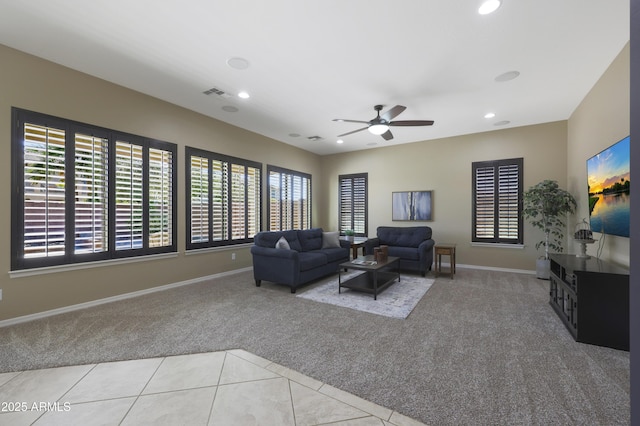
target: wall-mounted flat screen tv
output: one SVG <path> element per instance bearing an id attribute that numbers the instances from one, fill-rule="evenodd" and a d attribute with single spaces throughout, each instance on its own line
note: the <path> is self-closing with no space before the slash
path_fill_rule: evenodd
<path id="1" fill-rule="evenodd" d="M 595 232 L 625 237 L 630 237 L 630 137 L 626 137 L 587 160 L 587 168 L 589 199 L 590 222 L 591 230 Z"/>

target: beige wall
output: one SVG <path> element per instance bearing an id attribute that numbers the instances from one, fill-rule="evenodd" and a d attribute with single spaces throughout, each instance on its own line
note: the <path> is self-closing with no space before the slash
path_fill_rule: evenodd
<path id="1" fill-rule="evenodd" d="M 313 223 L 328 229 L 337 229 L 337 178 L 339 174 L 369 172 L 369 236 L 381 225 L 411 225 L 406 222 L 391 222 L 391 192 L 410 190 L 434 190 L 434 221 L 423 222 L 434 228 L 434 240 L 458 243 L 458 263 L 486 267 L 532 270 L 539 254 L 533 246 L 541 235 L 526 224 L 524 249 L 471 247 L 471 162 L 523 156 L 525 189 L 543 179 L 555 179 L 579 199 L 580 218 L 586 215 L 586 159 L 629 134 L 629 47 L 625 48 L 568 121 L 529 126 L 323 157 L 312 154 L 138 93 L 7 48 L 0 46 L 0 143 L 10 149 L 10 110 L 13 106 L 167 141 L 178 144 L 178 254 L 172 258 L 15 278 L 10 278 L 10 155 L 0 158 L 0 196 L 4 201 L 0 207 L 0 237 L 4 243 L 0 247 L 0 266 L 5 272 L 0 277 L 3 299 L 0 303 L 0 320 L 16 317 L 251 266 L 251 259 L 248 247 L 184 255 L 185 235 L 184 147 L 188 145 L 310 173 L 313 177 Z M 629 239 L 608 237 L 603 258 L 629 265 Z M 231 252 L 237 253 L 237 260 L 231 261 Z M 574 253 L 578 248 L 569 246 L 569 252 Z"/>
<path id="2" fill-rule="evenodd" d="M 251 257 L 247 247 L 185 255 L 185 231 L 184 146 L 191 146 L 261 162 L 281 166 L 310 173 L 315 181 L 321 178 L 318 156 L 184 109 L 8 48 L 0 45 L 0 142 L 8 154 L 11 146 L 10 116 L 12 106 L 171 142 L 178 144 L 178 255 L 167 259 L 146 261 L 16 278 L 10 278 L 10 155 L 4 155 L 0 160 L 0 197 L 3 201 L 0 207 L 0 239 L 4 242 L 0 247 L 0 286 L 4 297 L 0 304 L 0 320 L 6 319 L 187 280 L 251 266 Z M 231 260 L 231 252 L 237 253 L 236 261 Z M 314 210 L 314 217 L 320 214 Z"/>
<path id="3" fill-rule="evenodd" d="M 369 182 L 369 236 L 375 236 L 377 226 L 397 226 L 427 225 L 433 228 L 433 237 L 436 242 L 457 243 L 457 262 L 461 264 L 512 269 L 533 270 L 538 256 L 534 246 L 539 236 L 529 226 L 525 227 L 525 249 L 471 246 L 472 182 L 472 162 L 524 157 L 524 189 L 544 179 L 555 179 L 565 188 L 566 182 L 566 121 L 552 123 L 508 129 L 349 153 L 322 157 L 322 166 L 325 176 L 328 205 L 328 212 L 338 212 L 337 175 L 342 174 L 368 172 Z M 391 217 L 391 195 L 393 191 L 433 190 L 433 220 L 428 222 L 392 222 Z M 327 218 L 326 228 L 337 229 L 338 218 L 336 213 Z"/>
<path id="4" fill-rule="evenodd" d="M 568 120 L 568 177 L 568 189 L 578 198 L 579 208 L 575 219 L 579 221 L 588 217 L 588 196 L 586 170 L 587 159 L 630 134 L 630 48 L 628 43 Z M 606 235 L 602 243 L 601 259 L 629 266 L 630 252 L 629 238 Z M 595 257 L 599 243 L 588 246 L 588 253 Z M 595 234 L 596 239 L 602 239 L 602 234 Z"/>

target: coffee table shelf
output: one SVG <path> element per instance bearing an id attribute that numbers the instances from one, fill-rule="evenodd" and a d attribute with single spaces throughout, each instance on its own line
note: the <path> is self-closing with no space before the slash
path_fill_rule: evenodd
<path id="1" fill-rule="evenodd" d="M 371 264 L 367 263 L 355 263 L 352 261 L 340 264 L 339 275 L 339 294 L 342 288 L 348 288 L 352 290 L 368 293 L 374 295 L 374 300 L 377 300 L 377 295 L 391 285 L 397 280 L 400 281 L 399 264 L 399 257 L 388 257 L 385 262 L 379 262 Z M 349 269 L 358 270 L 366 272 L 342 282 L 342 271 Z M 354 259 L 357 261 L 362 260 L 366 262 L 373 262 L 373 256 L 366 256 L 363 258 Z M 397 268 L 395 272 L 388 270 L 394 267 Z"/>

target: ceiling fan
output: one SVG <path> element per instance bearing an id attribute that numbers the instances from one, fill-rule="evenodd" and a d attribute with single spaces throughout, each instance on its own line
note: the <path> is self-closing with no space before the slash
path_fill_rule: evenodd
<path id="1" fill-rule="evenodd" d="M 416 120 L 390 121 L 403 112 L 407 107 L 398 104 L 381 115 L 380 112 L 384 105 L 375 105 L 374 109 L 377 113 L 377 117 L 369 121 L 352 120 L 344 119 L 334 119 L 333 121 L 341 122 L 360 123 L 367 124 L 367 126 L 356 130 L 339 135 L 338 137 L 349 135 L 367 129 L 373 134 L 382 136 L 385 140 L 389 140 L 393 139 L 393 135 L 389 129 L 390 126 L 429 126 L 434 124 L 434 121 L 430 120 Z"/>

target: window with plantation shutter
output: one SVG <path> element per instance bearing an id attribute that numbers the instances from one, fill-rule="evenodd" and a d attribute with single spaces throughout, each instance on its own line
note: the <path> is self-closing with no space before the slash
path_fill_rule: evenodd
<path id="1" fill-rule="evenodd" d="M 267 170 L 269 186 L 269 199 L 268 222 L 270 231 L 274 231 L 294 229 L 311 229 L 311 175 L 268 165 Z"/>
<path id="2" fill-rule="evenodd" d="M 260 231 L 261 211 L 261 164 L 186 146 L 187 180 L 186 184 L 188 197 L 186 206 L 187 218 L 187 249 L 194 249 L 252 242 L 254 234 Z"/>
<path id="3" fill-rule="evenodd" d="M 174 174 L 176 145 L 125 134 L 102 128 L 20 109 L 12 108 L 12 120 L 15 124 L 12 136 L 12 175 L 14 191 L 12 197 L 12 270 L 17 270 L 176 251 L 174 219 L 176 210 Z"/>
<path id="4" fill-rule="evenodd" d="M 368 228 L 368 173 L 361 173 L 359 174 L 339 175 L 339 228 L 340 234 L 344 234 L 348 230 L 353 230 L 356 236 L 366 236 Z"/>
<path id="5" fill-rule="evenodd" d="M 522 178 L 523 158 L 510 159 L 472 163 L 473 189 L 473 197 L 472 242 L 522 244 L 522 237 L 523 225 L 521 212 L 523 187 Z"/>

